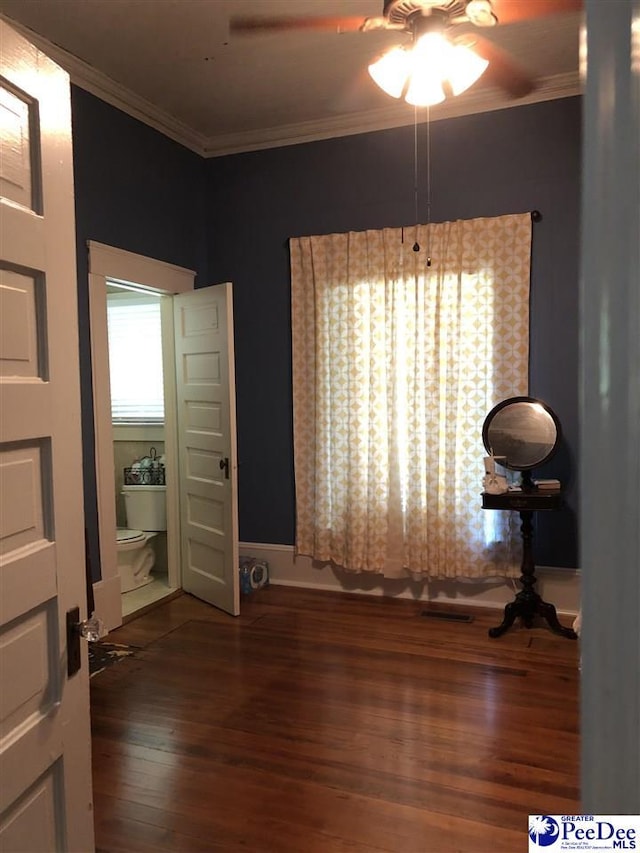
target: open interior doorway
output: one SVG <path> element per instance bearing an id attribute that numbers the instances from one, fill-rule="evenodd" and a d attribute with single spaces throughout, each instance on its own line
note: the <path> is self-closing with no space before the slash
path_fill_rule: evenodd
<path id="1" fill-rule="evenodd" d="M 180 526 L 177 489 L 177 447 L 175 413 L 175 355 L 173 339 L 173 294 L 193 292 L 195 272 L 90 241 L 89 246 L 90 273 L 89 280 L 96 471 L 101 577 L 94 585 L 95 610 L 109 631 L 121 624 L 123 618 L 150 603 L 147 599 L 151 594 L 166 595 L 181 587 L 180 548 Z M 108 295 L 111 290 L 114 298 L 127 292 L 159 300 L 162 346 L 163 423 L 113 423 L 109 353 Z M 158 544 L 165 582 L 146 590 L 147 584 L 123 593 L 118 565 L 117 528 L 126 525 L 122 492 L 124 484 L 124 468 L 133 466 L 137 459 L 164 456 L 166 531 Z"/>
<path id="2" fill-rule="evenodd" d="M 89 279 L 96 472 L 101 579 L 93 584 L 96 616 L 102 619 L 108 632 L 122 623 L 122 574 L 118 567 L 116 484 L 122 471 L 124 486 L 125 469 L 136 466 L 133 487 L 140 485 L 141 469 L 154 468 L 162 455 L 166 501 L 166 556 L 168 592 L 181 588 L 231 614 L 238 615 L 240 609 L 238 552 L 237 457 L 232 284 L 227 282 L 194 290 L 194 272 L 91 242 Z M 148 433 L 141 433 L 142 444 L 114 461 L 114 430 L 119 426 L 111 406 L 107 294 L 110 288 L 160 296 L 164 406 L 164 441 L 161 454 Z M 158 532 L 164 526 L 133 522 L 140 531 Z M 136 385 L 132 397 L 134 406 L 139 406 L 141 396 Z M 125 372 L 137 357 L 135 353 L 125 358 Z M 149 488 L 158 490 L 161 484 L 153 482 Z"/>
<path id="3" fill-rule="evenodd" d="M 169 298 L 143 290 L 132 284 L 106 280 L 111 413 L 112 417 L 116 520 L 117 560 L 121 584 L 122 615 L 123 619 L 164 598 L 177 589 L 169 581 L 167 546 L 168 531 L 166 507 L 166 481 L 165 420 L 175 414 L 165 407 L 163 351 L 163 336 L 173 335 L 173 328 L 162 328 L 161 300 Z"/>

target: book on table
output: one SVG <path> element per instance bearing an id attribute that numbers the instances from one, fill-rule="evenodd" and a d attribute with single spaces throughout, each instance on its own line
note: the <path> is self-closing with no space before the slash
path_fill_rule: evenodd
<path id="1" fill-rule="evenodd" d="M 534 479 L 533 482 L 537 489 L 542 490 L 558 490 L 561 488 L 561 484 L 559 480 L 551 478 L 552 479 Z"/>

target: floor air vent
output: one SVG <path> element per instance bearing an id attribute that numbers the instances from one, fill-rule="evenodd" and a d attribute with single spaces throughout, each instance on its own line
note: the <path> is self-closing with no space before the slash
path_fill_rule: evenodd
<path id="1" fill-rule="evenodd" d="M 421 612 L 421 616 L 427 618 L 433 618 L 448 621 L 463 622 L 468 623 L 473 621 L 473 618 L 470 614 L 458 612 L 426 609 Z"/>

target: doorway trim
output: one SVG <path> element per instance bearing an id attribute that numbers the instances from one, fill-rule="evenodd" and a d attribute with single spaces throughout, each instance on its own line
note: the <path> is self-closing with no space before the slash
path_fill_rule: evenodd
<path id="1" fill-rule="evenodd" d="M 195 271 L 180 267 L 90 240 L 87 244 L 89 253 L 89 301 L 95 447 L 95 458 L 101 579 L 93 584 L 96 614 L 110 631 L 122 624 L 122 611 L 120 581 L 117 571 L 115 493 L 115 473 L 113 463 L 113 428 L 111 416 L 107 316 L 107 279 L 135 284 L 159 295 L 169 296 L 194 290 Z M 179 531 L 178 489 L 175 465 L 169 465 L 167 472 L 167 509 L 168 527 Z M 174 418 L 165 418 L 165 451 L 169 459 L 177 460 L 177 432 Z M 168 566 L 179 567 L 179 536 L 172 536 L 167 543 Z M 163 336 L 163 361 L 166 368 L 174 359 L 173 336 Z M 175 410 L 175 383 L 165 380 L 167 411 Z M 163 327 L 166 319 L 173 318 L 172 300 L 166 299 L 162 304 Z"/>

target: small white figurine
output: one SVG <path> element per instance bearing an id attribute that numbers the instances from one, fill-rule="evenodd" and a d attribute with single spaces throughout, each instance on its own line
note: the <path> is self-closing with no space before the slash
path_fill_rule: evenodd
<path id="1" fill-rule="evenodd" d="M 508 492 L 508 486 L 506 477 L 495 474 L 486 474 L 483 478 L 483 489 L 485 493 L 492 494 L 502 494 Z"/>

